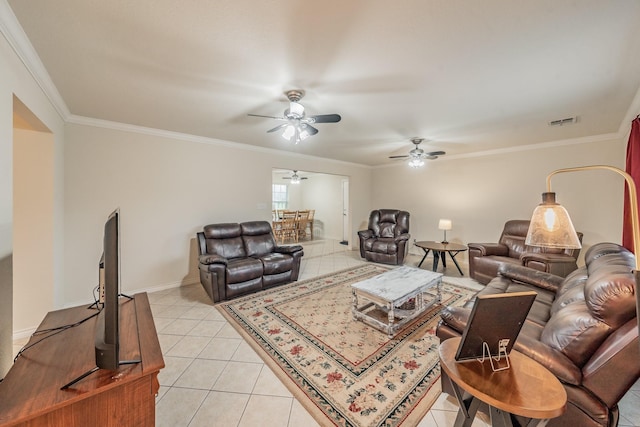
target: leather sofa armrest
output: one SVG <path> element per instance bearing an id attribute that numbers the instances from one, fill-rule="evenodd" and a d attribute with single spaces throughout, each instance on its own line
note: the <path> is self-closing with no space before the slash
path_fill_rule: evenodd
<path id="1" fill-rule="evenodd" d="M 522 265 L 538 270 L 544 271 L 558 276 L 565 277 L 577 268 L 577 261 L 575 257 L 565 254 L 557 254 L 537 253 L 527 252 L 522 254 L 520 258 Z"/>
<path id="2" fill-rule="evenodd" d="M 558 378 L 562 382 L 578 386 L 581 385 L 583 378 L 581 369 L 574 364 L 570 359 L 561 352 L 549 346 L 534 338 L 521 333 L 514 344 L 514 349 L 530 357 L 545 367 Z"/>
<path id="3" fill-rule="evenodd" d="M 366 230 L 362 230 L 358 231 L 358 235 L 362 238 L 364 239 L 368 239 L 374 236 L 373 231 L 368 229 Z"/>
<path id="4" fill-rule="evenodd" d="M 466 246 L 468 246 L 469 250 L 475 250 L 479 252 L 483 256 L 497 255 L 498 256 L 508 256 L 509 250 L 507 246 L 497 243 L 470 243 Z"/>
<path id="5" fill-rule="evenodd" d="M 565 278 L 537 270 L 520 265 L 504 264 L 498 268 L 498 274 L 509 279 L 554 292 L 556 292 Z"/>
<path id="6" fill-rule="evenodd" d="M 462 307 L 452 307 L 451 306 L 443 308 L 440 314 L 441 318 L 441 322 L 445 324 L 451 328 L 455 330 L 461 335 L 466 327 L 466 326 L 471 313 L 471 309 Z"/>
<path id="7" fill-rule="evenodd" d="M 395 237 L 394 241 L 397 243 L 398 242 L 404 241 L 408 241 L 410 237 L 410 234 L 406 233 L 404 233 L 400 235 L 396 237 Z"/>
<path id="8" fill-rule="evenodd" d="M 204 265 L 221 264 L 227 265 L 227 259 L 219 255 L 213 254 L 205 254 L 207 255 L 203 255 L 199 256 L 199 263 Z"/>
<path id="9" fill-rule="evenodd" d="M 277 246 L 274 248 L 274 252 L 286 254 L 292 254 L 303 250 L 303 247 L 300 245 L 289 245 L 287 246 Z"/>
<path id="10" fill-rule="evenodd" d="M 575 264 L 577 259 L 569 255 L 561 254 L 552 254 L 529 252 L 524 252 L 520 257 L 522 265 L 526 266 L 530 262 L 537 262 L 547 264 Z"/>

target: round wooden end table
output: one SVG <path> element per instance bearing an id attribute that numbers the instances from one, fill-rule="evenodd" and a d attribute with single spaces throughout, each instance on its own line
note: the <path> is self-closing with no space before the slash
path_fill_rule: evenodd
<path id="1" fill-rule="evenodd" d="M 422 259 L 418 265 L 418 269 L 420 267 L 430 251 L 433 251 L 433 271 L 437 271 L 438 263 L 441 258 L 443 267 L 446 268 L 446 254 L 448 253 L 461 275 L 464 275 L 455 258 L 458 253 L 466 251 L 469 248 L 465 245 L 447 242 L 447 243 L 431 241 L 419 241 L 414 243 L 415 246 L 422 248 L 425 253 Z"/>
<path id="2" fill-rule="evenodd" d="M 462 338 L 458 337 L 445 340 L 440 344 L 439 351 L 441 367 L 448 376 L 460 406 L 454 427 L 469 427 L 472 423 L 479 406 L 483 402 L 489 405 L 492 427 L 510 427 L 519 424 L 512 419 L 514 414 L 528 419 L 527 426 L 533 425 L 544 426 L 550 420 L 565 413 L 567 397 L 565 389 L 560 382 L 548 369 L 529 357 L 514 350 L 509 355 L 510 369 L 494 372 L 488 359 L 484 362 L 474 361 L 455 362 L 455 354 Z"/>

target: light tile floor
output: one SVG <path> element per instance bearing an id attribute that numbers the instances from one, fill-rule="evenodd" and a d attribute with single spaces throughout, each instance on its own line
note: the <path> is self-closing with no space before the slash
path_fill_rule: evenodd
<path id="1" fill-rule="evenodd" d="M 200 285 L 196 284 L 149 294 L 155 322 L 166 365 L 159 375 L 160 391 L 157 400 L 156 426 L 181 426 L 264 426 L 275 427 L 314 426 L 318 425 L 260 358 L 213 306 Z M 301 243 L 306 249 L 301 266 L 300 281 L 364 263 L 357 251 L 347 251 L 346 247 L 331 239 Z M 454 399 L 443 393 L 420 423 L 418 427 L 453 427 L 458 407 Z M 620 426 L 640 427 L 640 380 L 620 401 L 621 415 Z M 422 256 L 409 255 L 406 265 L 417 265 Z M 457 270 L 451 264 L 444 274 L 459 277 Z M 475 419 L 472 427 L 484 427 L 489 425 L 485 420 Z M 14 354 L 26 343 L 27 339 L 14 342 Z M 466 266 L 460 263 L 466 276 Z M 431 258 L 424 262 L 431 266 Z"/>

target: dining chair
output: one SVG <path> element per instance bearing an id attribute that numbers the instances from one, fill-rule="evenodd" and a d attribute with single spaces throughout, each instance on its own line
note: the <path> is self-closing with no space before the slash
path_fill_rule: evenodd
<path id="1" fill-rule="evenodd" d="M 298 213 L 297 220 L 297 224 L 298 236 L 301 237 L 305 237 L 307 236 L 306 229 L 308 224 L 308 220 L 310 212 L 309 210 L 299 210 Z"/>
<path id="2" fill-rule="evenodd" d="M 280 221 L 281 227 L 281 242 L 284 242 L 286 240 L 293 240 L 298 243 L 298 239 L 297 218 L 298 216 L 297 211 L 283 211 L 282 216 L 282 220 Z"/>

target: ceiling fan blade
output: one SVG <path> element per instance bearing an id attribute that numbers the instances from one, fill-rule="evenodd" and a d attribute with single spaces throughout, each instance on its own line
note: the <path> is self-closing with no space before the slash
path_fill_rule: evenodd
<path id="1" fill-rule="evenodd" d="M 424 153 L 428 156 L 437 156 L 444 155 L 447 153 L 443 151 L 435 151 L 433 152 Z"/>
<path id="2" fill-rule="evenodd" d="M 404 159 L 410 157 L 409 155 L 399 155 L 395 156 L 389 156 L 390 159 Z"/>
<path id="3" fill-rule="evenodd" d="M 289 125 L 288 123 L 284 123 L 284 124 L 279 125 L 267 131 L 267 133 L 275 132 L 285 128 L 285 127 Z"/>
<path id="4" fill-rule="evenodd" d="M 279 120 L 288 120 L 288 119 L 284 117 L 280 117 L 263 115 L 251 114 L 247 114 L 248 116 L 257 117 L 274 119 Z"/>
<path id="5" fill-rule="evenodd" d="M 342 117 L 338 114 L 327 114 L 325 115 L 320 115 L 310 116 L 309 119 L 311 119 L 313 124 L 314 123 L 335 123 L 340 121 Z"/>
<path id="6" fill-rule="evenodd" d="M 317 129 L 309 124 L 307 123 L 302 123 L 302 127 L 305 129 L 306 129 L 310 136 L 312 136 L 318 133 L 318 129 Z"/>

